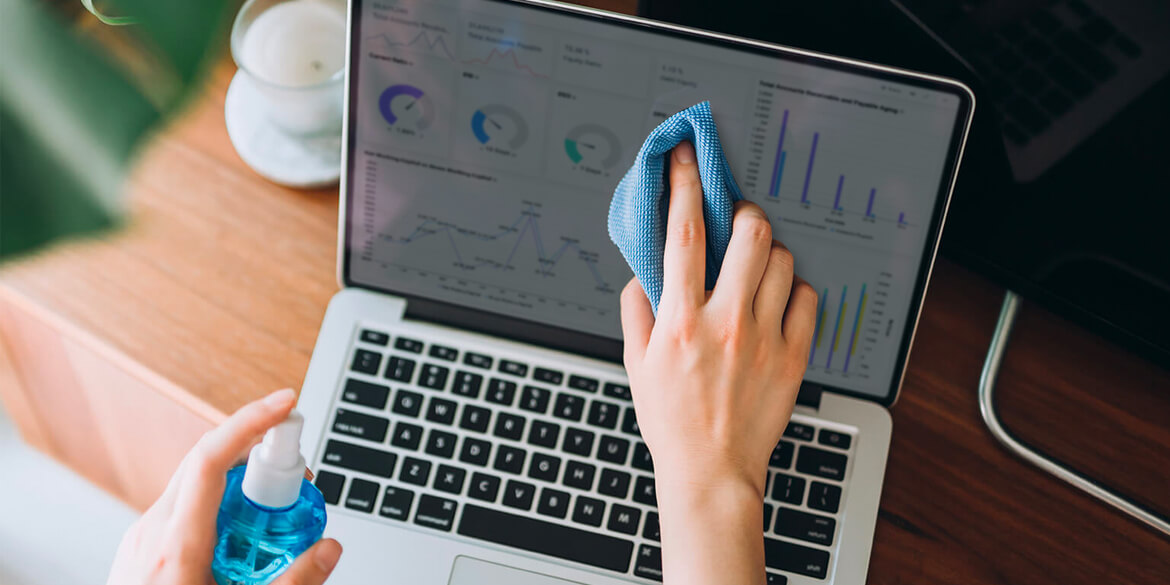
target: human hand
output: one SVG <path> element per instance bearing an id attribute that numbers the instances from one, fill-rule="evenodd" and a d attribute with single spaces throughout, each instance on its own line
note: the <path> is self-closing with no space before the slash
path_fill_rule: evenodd
<path id="1" fill-rule="evenodd" d="M 162 495 L 127 532 L 119 545 L 108 580 L 107 585 L 210 585 L 214 583 L 210 570 L 216 538 L 216 517 L 225 487 L 227 471 L 241 460 L 269 428 L 286 419 L 295 403 L 296 393 L 287 388 L 244 406 L 218 427 L 204 435 L 182 461 Z M 322 539 L 304 553 L 272 585 L 321 585 L 333 570 L 341 553 L 341 546 L 334 539 Z"/>

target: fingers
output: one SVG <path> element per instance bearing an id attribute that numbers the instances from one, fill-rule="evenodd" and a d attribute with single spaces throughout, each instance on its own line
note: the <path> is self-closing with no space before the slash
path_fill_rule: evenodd
<path id="1" fill-rule="evenodd" d="M 319 541 L 299 556 L 289 568 L 279 577 L 271 585 L 322 585 L 332 572 L 338 561 L 342 552 L 342 548 L 336 540 L 327 538 Z"/>
<path id="2" fill-rule="evenodd" d="M 621 297 L 621 317 L 625 351 L 625 360 L 627 368 L 642 356 L 648 343 L 655 320 L 652 307 L 640 283 L 634 277 L 623 290 Z"/>
<path id="3" fill-rule="evenodd" d="M 689 142 L 681 142 L 672 152 L 669 177 L 670 195 L 663 271 L 663 300 L 682 303 L 686 306 L 699 306 L 704 299 L 705 283 L 706 241 L 702 205 L 703 193 L 694 148 Z"/>
<path id="4" fill-rule="evenodd" d="M 782 319 L 792 289 L 794 273 L 794 259 L 792 253 L 780 242 L 774 241 L 768 253 L 765 270 L 760 282 L 758 291 L 755 297 L 754 309 L 757 321 L 767 330 L 773 331 L 777 334 L 781 334 Z"/>
<path id="5" fill-rule="evenodd" d="M 719 278 L 712 298 L 715 303 L 730 307 L 752 308 L 769 258 L 769 251 L 773 242 L 771 225 L 765 213 L 758 205 L 745 201 L 740 201 L 735 204 L 731 239 L 724 259 Z"/>
<path id="6" fill-rule="evenodd" d="M 171 521 L 171 533 L 182 540 L 181 545 L 201 546 L 214 540 L 216 514 L 223 495 L 226 473 L 255 441 L 268 429 L 287 418 L 295 403 L 296 395 L 292 389 L 285 389 L 245 405 L 218 427 L 205 435 L 188 455 L 183 464 L 183 478 Z M 206 551 L 209 556 L 211 549 Z"/>
<path id="7" fill-rule="evenodd" d="M 807 358 L 810 347 L 815 326 L 818 303 L 818 297 L 815 289 L 799 276 L 795 276 L 783 320 L 783 338 L 798 349 L 798 354 Z"/>

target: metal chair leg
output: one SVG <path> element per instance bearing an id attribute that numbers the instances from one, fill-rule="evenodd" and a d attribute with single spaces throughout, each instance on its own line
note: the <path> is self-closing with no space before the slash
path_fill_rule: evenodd
<path id="1" fill-rule="evenodd" d="M 1071 469 L 1061 462 L 1031 448 L 1014 437 L 1001 423 L 993 397 L 997 378 L 1021 301 L 1017 294 L 1009 290 L 1005 296 L 998 321 L 982 371 L 979 384 L 979 403 L 983 419 L 993 436 L 1009 450 L 1030 463 L 1142 522 L 1170 537 L 1170 521 L 1154 512 L 1122 496 L 1087 477 Z"/>

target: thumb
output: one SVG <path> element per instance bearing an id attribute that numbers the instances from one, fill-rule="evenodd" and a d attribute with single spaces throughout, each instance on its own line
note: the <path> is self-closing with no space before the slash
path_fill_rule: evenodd
<path id="1" fill-rule="evenodd" d="M 339 543 L 333 539 L 322 539 L 299 556 L 285 573 L 273 582 L 272 585 L 322 585 L 332 572 L 340 557 L 342 549 Z"/>

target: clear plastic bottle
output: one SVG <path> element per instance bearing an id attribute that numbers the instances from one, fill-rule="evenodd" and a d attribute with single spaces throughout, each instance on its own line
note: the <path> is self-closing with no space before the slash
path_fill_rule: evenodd
<path id="1" fill-rule="evenodd" d="M 267 585 L 287 569 L 298 556 L 321 538 L 326 524 L 325 504 L 321 493 L 304 476 L 305 462 L 299 451 L 299 440 L 304 418 L 294 410 L 289 419 L 270 430 L 265 436 L 264 441 L 252 450 L 247 465 L 229 470 L 224 496 L 217 517 L 217 538 L 212 565 L 213 576 L 219 585 Z"/>

